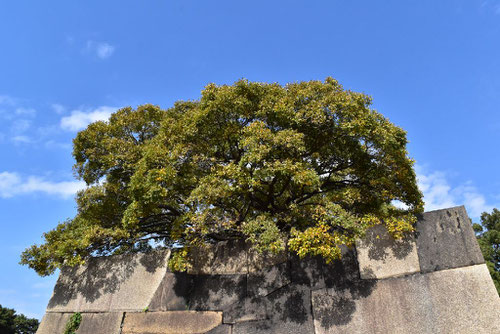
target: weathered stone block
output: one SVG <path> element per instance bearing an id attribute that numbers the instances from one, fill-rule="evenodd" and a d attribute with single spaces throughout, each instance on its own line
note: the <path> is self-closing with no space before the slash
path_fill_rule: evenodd
<path id="1" fill-rule="evenodd" d="M 243 333 L 242 329 L 247 327 L 250 333 L 259 333 L 259 329 L 262 328 L 262 333 L 288 334 L 293 333 L 314 333 L 313 318 L 311 312 L 311 293 L 309 288 L 305 286 L 295 285 L 291 284 L 276 291 L 266 297 L 268 301 L 269 308 L 268 316 L 271 318 L 267 321 L 254 321 L 243 323 L 236 323 L 233 328 L 233 333 Z M 238 326 L 241 324 L 245 324 L 246 327 Z M 269 329 L 264 330 L 265 326 Z"/>
<path id="2" fill-rule="evenodd" d="M 421 271 L 415 241 L 413 236 L 409 236 L 405 239 L 401 240 L 396 240 L 388 234 L 387 229 L 382 225 L 378 225 L 368 230 L 365 238 L 356 244 L 357 257 L 360 268 L 360 274 L 362 279 L 385 278 L 405 275 Z"/>
<path id="3" fill-rule="evenodd" d="M 120 334 L 120 330 L 121 324 L 124 314 L 123 312 L 115 312 L 111 313 L 82 313 L 82 321 L 76 333 L 77 334 Z M 55 332 L 55 334 L 60 334 L 56 332 Z"/>
<path id="4" fill-rule="evenodd" d="M 214 275 L 221 274 L 246 274 L 248 271 L 248 246 L 244 241 L 238 240 L 234 241 L 228 241 L 220 242 L 210 247 L 197 249 L 193 249 L 190 260 L 193 267 L 188 270 L 188 274 L 210 274 Z"/>
<path id="5" fill-rule="evenodd" d="M 291 284 L 278 290 L 267 296 L 261 299 L 267 300 L 268 310 L 267 315 L 269 320 L 258 320 L 238 322 L 234 323 L 233 328 L 233 334 L 249 334 L 258 333 L 269 334 L 314 333 L 313 318 L 311 312 L 311 292 L 308 286 Z"/>
<path id="6" fill-rule="evenodd" d="M 168 312 L 126 313 L 123 324 L 122 334 L 142 334 L 146 333 L 151 334 L 194 334 L 205 333 L 221 324 L 222 320 L 222 312 L 204 312 L 182 311 L 170 311 Z"/>
<path id="7" fill-rule="evenodd" d="M 348 283 L 353 279 L 359 279 L 359 267 L 354 250 L 347 247 L 342 247 L 342 258 L 327 264 L 323 258 L 319 257 L 305 257 L 303 260 L 296 256 L 292 256 L 290 263 L 291 279 L 292 283 L 307 286 L 313 289 L 317 289 L 331 286 L 333 284 L 338 284 L 342 282 Z"/>
<path id="8" fill-rule="evenodd" d="M 248 274 L 248 283 L 247 288 L 249 296 L 265 296 L 282 287 L 290 283 L 291 282 L 290 275 L 289 262 L 283 262 L 283 263 L 276 265 L 264 268 L 257 272 L 252 272 Z"/>
<path id="9" fill-rule="evenodd" d="M 216 327 L 205 333 L 206 334 L 232 334 L 232 327 L 231 325 L 223 324 Z"/>
<path id="10" fill-rule="evenodd" d="M 189 309 L 189 304 L 190 294 L 193 288 L 193 276 L 185 273 L 175 273 L 167 272 L 152 299 L 148 309 L 151 311 L 185 310 Z"/>
<path id="11" fill-rule="evenodd" d="M 202 310 L 223 311 L 229 306 L 238 302 L 244 299 L 246 294 L 246 275 L 195 275 L 193 278 L 193 286 L 189 295 L 189 310 Z"/>
<path id="12" fill-rule="evenodd" d="M 272 267 L 283 263 L 287 261 L 288 257 L 286 251 L 278 254 L 268 253 L 260 253 L 257 251 L 249 249 L 248 252 L 248 273 L 258 273 L 268 268 L 268 267 Z"/>
<path id="13" fill-rule="evenodd" d="M 223 322 L 227 324 L 233 324 L 239 322 L 260 320 L 264 320 L 268 318 L 268 299 L 261 297 L 248 297 L 243 300 L 230 306 L 223 313 Z"/>
<path id="14" fill-rule="evenodd" d="M 500 332 L 500 301 L 494 287 L 485 265 L 480 265 L 423 274 L 374 281 L 371 287 L 365 287 L 357 292 L 352 290 L 324 289 L 311 292 L 316 333 L 409 333 L 472 333 L 495 333 Z M 361 280 L 360 285 L 367 284 L 371 280 Z"/>
<path id="15" fill-rule="evenodd" d="M 57 282 L 51 299 L 47 308 L 47 312 L 101 312 L 135 310 L 142 310 L 148 306 L 166 271 L 169 251 L 156 251 L 148 253 L 120 255 L 107 258 L 98 258 L 92 259 L 84 266 L 63 269 Z"/>
<path id="16" fill-rule="evenodd" d="M 43 318 L 36 333 L 39 334 L 50 334 L 63 333 L 65 329 L 67 322 L 72 314 L 66 313 L 46 313 Z"/>
<path id="17" fill-rule="evenodd" d="M 471 225 L 471 221 L 464 207 L 461 206 L 452 208 L 427 212 L 421 215 L 417 223 L 417 237 L 416 241 L 421 271 L 426 272 L 467 266 L 484 263 L 484 261 Z"/>

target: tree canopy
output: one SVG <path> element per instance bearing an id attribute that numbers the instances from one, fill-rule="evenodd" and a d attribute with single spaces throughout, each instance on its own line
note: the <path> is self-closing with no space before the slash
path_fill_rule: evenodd
<path id="1" fill-rule="evenodd" d="M 16 314 L 16 311 L 13 309 L 7 308 L 0 305 L 0 333 L 5 334 L 35 334 L 37 330 L 39 325 L 39 320 L 32 318 L 28 318 L 22 314 Z"/>
<path id="2" fill-rule="evenodd" d="M 474 229 L 478 235 L 477 234 L 478 242 L 496 288 L 500 296 L 500 210 L 494 208 L 491 213 L 483 212 L 481 215 L 481 224 L 473 224 Z"/>
<path id="3" fill-rule="evenodd" d="M 238 81 L 232 85 L 206 85 L 199 100 L 176 102 L 173 107 L 164 110 L 152 105 L 120 109 L 106 121 L 93 122 L 74 139 L 75 174 L 89 186 L 76 195 L 78 211 L 75 217 L 59 224 L 55 229 L 44 234 L 44 243 L 29 247 L 22 255 L 21 263 L 28 265 L 42 275 L 49 274 L 62 265 L 80 264 L 90 257 L 145 250 L 155 247 L 183 247 L 172 258 L 170 264 L 173 269 L 182 270 L 188 268 L 191 249 L 230 239 L 245 239 L 258 251 L 278 252 L 288 250 L 301 256 L 321 255 L 328 261 L 340 258 L 340 245 L 352 245 L 371 225 L 384 224 L 393 236 L 400 237 L 413 229 L 415 214 L 422 211 L 422 195 L 418 189 L 412 160 L 408 158 L 406 132 L 370 107 L 372 98 L 364 94 L 346 90 L 332 77 L 323 81 L 310 81 L 284 85 Z M 405 205 L 394 206 L 395 200 Z"/>

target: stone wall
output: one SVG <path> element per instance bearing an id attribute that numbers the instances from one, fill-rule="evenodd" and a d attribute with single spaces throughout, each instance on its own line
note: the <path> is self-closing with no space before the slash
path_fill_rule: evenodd
<path id="1" fill-rule="evenodd" d="M 479 249 L 468 217 L 463 206 L 425 213 L 418 219 L 415 236 L 395 242 L 381 225 L 371 229 L 366 238 L 351 249 L 344 249 L 342 260 L 328 265 L 318 258 L 299 259 L 292 256 L 264 257 L 248 250 L 245 244 L 237 242 L 219 244 L 210 251 L 197 253 L 195 269 L 186 273 L 171 273 L 166 265 L 170 251 L 158 251 L 146 254 L 128 255 L 92 260 L 85 266 L 62 270 L 38 332 L 40 334 L 61 334 L 69 317 L 75 312 L 82 312 L 82 322 L 77 334 L 214 333 L 236 334 L 265 333 L 416 333 L 500 333 L 500 301 Z"/>

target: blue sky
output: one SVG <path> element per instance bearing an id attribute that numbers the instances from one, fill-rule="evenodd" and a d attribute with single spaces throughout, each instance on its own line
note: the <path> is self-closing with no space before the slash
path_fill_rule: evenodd
<path id="1" fill-rule="evenodd" d="M 285 83 L 333 76 L 347 88 L 373 95 L 375 108 L 408 132 L 410 154 L 417 162 L 417 172 L 428 210 L 464 204 L 476 222 L 481 212 L 500 206 L 500 179 L 498 175 L 500 154 L 500 0 L 329 1 L 185 1 L 36 1 L 4 1 L 0 5 L 0 262 L 0 303 L 33 317 L 42 317 L 56 277 L 41 278 L 28 268 L 18 265 L 19 255 L 27 246 L 41 241 L 41 234 L 75 213 L 74 192 L 83 186 L 72 175 L 71 139 L 91 121 L 106 118 L 115 108 L 151 103 L 167 108 L 176 100 L 197 99 L 206 83 L 230 84 L 241 78 L 257 81 Z"/>

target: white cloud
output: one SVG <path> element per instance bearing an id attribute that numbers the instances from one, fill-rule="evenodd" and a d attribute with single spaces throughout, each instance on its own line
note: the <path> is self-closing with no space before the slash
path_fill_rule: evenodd
<path id="1" fill-rule="evenodd" d="M 11 140 L 15 143 L 22 143 L 27 144 L 35 142 L 30 138 L 30 137 L 22 135 L 18 135 L 11 138 Z"/>
<path id="2" fill-rule="evenodd" d="M 17 135 L 26 131 L 30 128 L 32 123 L 30 120 L 22 119 L 17 119 L 12 122 L 11 128 L 11 132 L 15 135 Z"/>
<path id="3" fill-rule="evenodd" d="M 16 100 L 13 98 L 7 95 L 0 95 L 0 105 L 14 105 L 16 104 Z"/>
<path id="4" fill-rule="evenodd" d="M 32 108 L 17 108 L 15 111 L 16 115 L 21 115 L 25 116 L 34 117 L 36 114 L 36 110 Z"/>
<path id="5" fill-rule="evenodd" d="M 63 114 L 66 110 L 66 109 L 63 105 L 55 103 L 56 104 L 52 104 L 51 107 L 55 113 L 56 112 L 58 114 Z"/>
<path id="6" fill-rule="evenodd" d="M 90 52 L 95 53 L 98 58 L 102 59 L 106 59 L 112 56 L 115 50 L 114 46 L 106 42 L 97 42 L 93 41 L 89 40 L 91 41 L 87 41 L 87 51 Z"/>
<path id="7" fill-rule="evenodd" d="M 464 205 L 468 211 L 469 215 L 473 218 L 478 218 L 482 212 L 489 212 L 493 209 L 494 205 L 488 204 L 484 195 L 479 192 L 478 189 L 468 182 L 454 187 L 450 185 L 449 179 L 450 175 L 441 171 L 436 171 L 428 173 L 421 167 L 417 166 L 416 170 L 419 188 L 424 193 L 425 210 L 428 211 L 446 208 L 460 205 Z"/>
<path id="8" fill-rule="evenodd" d="M 45 180 L 44 178 L 35 176 L 22 177 L 18 173 L 12 172 L 0 172 L 0 198 L 7 198 L 19 195 L 38 193 L 43 193 L 49 195 L 53 195 L 65 198 L 71 197 L 79 190 L 85 188 L 85 183 L 81 181 L 68 181 L 56 182 Z"/>
<path id="9" fill-rule="evenodd" d="M 85 128 L 89 124 L 96 121 L 103 120 L 107 120 L 112 112 L 116 111 L 117 108 L 105 106 L 101 106 L 93 110 L 88 111 L 74 110 L 72 111 L 70 116 L 63 117 L 61 120 L 60 125 L 62 129 L 70 131 L 77 131 Z"/>

